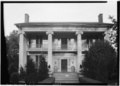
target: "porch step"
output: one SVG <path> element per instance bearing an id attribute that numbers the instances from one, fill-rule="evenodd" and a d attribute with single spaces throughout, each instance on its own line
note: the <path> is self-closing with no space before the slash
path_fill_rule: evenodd
<path id="1" fill-rule="evenodd" d="M 79 82 L 78 78 L 78 74 L 76 73 L 54 73 L 53 75 L 55 78 L 55 83 L 78 83 Z"/>
<path id="2" fill-rule="evenodd" d="M 55 83 L 79 83 L 79 80 L 55 80 Z"/>

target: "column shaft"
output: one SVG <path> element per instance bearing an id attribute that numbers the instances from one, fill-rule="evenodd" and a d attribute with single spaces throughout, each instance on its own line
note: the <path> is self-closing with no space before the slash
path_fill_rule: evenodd
<path id="1" fill-rule="evenodd" d="M 82 37 L 81 39 L 82 32 L 77 32 L 77 72 L 80 72 L 80 67 L 82 56 L 81 58 L 82 54 Z"/>
<path id="2" fill-rule="evenodd" d="M 48 65 L 50 65 L 50 69 L 52 73 L 53 72 L 53 68 L 52 59 L 52 33 L 50 32 L 46 33 L 48 34 L 48 44 L 49 42 L 48 47 Z"/>
<path id="3" fill-rule="evenodd" d="M 25 69 L 25 65 L 26 65 L 26 46 L 25 43 L 26 43 L 25 37 L 24 37 L 24 33 L 22 32 L 19 34 L 19 70 L 20 70 L 21 67 L 23 67 Z M 20 72 L 20 71 L 19 71 Z"/>

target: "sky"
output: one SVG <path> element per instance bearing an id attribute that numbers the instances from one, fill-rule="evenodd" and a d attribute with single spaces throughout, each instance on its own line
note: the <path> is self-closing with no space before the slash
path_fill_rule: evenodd
<path id="1" fill-rule="evenodd" d="M 109 19 L 109 15 L 113 16 L 116 20 L 117 18 L 117 2 L 115 1 L 109 1 L 106 3 L 28 3 L 5 3 L 4 6 L 4 28 L 5 36 L 11 35 L 9 34 L 14 30 L 18 30 L 18 28 L 14 25 L 17 23 L 24 23 L 25 19 L 25 13 L 29 14 L 30 18 L 30 22 L 98 22 L 98 16 L 101 12 L 103 15 L 103 22 L 106 23 L 111 23 L 111 20 Z"/>

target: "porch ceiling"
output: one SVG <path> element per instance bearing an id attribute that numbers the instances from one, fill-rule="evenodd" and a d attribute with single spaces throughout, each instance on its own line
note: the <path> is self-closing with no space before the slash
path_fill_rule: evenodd
<path id="1" fill-rule="evenodd" d="M 55 38 L 75 38 L 76 40 L 77 36 L 75 32 L 54 32 L 53 36 L 53 40 Z M 93 38 L 100 38 L 104 36 L 103 33 L 105 32 L 83 32 L 82 37 L 82 39 Z M 49 38 L 47 37 L 49 36 L 45 33 L 47 32 L 26 32 L 26 37 L 28 38 L 32 38 L 41 37 L 45 39 Z"/>
<path id="2" fill-rule="evenodd" d="M 46 39 L 47 37 L 47 36 L 46 32 L 26 32 L 26 37 L 31 38 L 41 37 Z"/>
<path id="3" fill-rule="evenodd" d="M 55 32 L 53 35 L 54 38 L 76 38 L 78 36 L 74 33 L 76 32 Z"/>

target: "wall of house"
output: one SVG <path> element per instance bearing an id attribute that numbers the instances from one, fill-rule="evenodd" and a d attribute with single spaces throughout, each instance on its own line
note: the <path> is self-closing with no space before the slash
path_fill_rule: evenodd
<path id="1" fill-rule="evenodd" d="M 74 66 L 76 68 L 77 63 L 76 65 L 76 59 L 77 55 L 73 53 L 55 53 L 57 54 L 53 54 L 53 61 L 54 71 L 57 72 L 61 72 L 61 60 L 63 59 L 67 59 L 67 71 L 70 72 L 71 72 L 71 67 Z M 56 69 L 57 69 L 57 70 L 56 71 Z"/>

